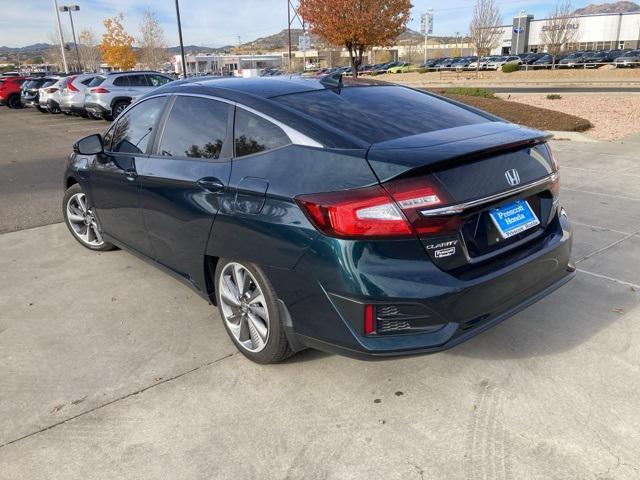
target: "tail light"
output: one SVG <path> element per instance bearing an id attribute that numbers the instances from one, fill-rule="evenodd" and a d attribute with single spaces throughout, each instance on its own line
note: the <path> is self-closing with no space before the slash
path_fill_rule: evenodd
<path id="1" fill-rule="evenodd" d="M 50 87 L 45 89 L 45 92 L 50 94 L 58 91 L 58 88 L 52 87 Z"/>
<path id="2" fill-rule="evenodd" d="M 72 82 L 76 79 L 76 76 L 71 76 L 73 77 L 70 77 L 67 83 L 67 90 L 73 92 L 78 92 L 79 90 L 74 86 Z"/>
<path id="3" fill-rule="evenodd" d="M 420 211 L 442 206 L 448 201 L 448 197 L 436 183 L 434 178 L 429 175 L 420 177 L 393 181 L 380 185 L 346 191 L 297 196 L 296 199 L 314 225 L 326 235 L 342 238 L 389 238 L 410 237 L 416 235 L 433 235 L 456 230 L 459 226 L 459 220 L 454 217 L 426 217 L 421 215 Z"/>
<path id="4" fill-rule="evenodd" d="M 90 91 L 90 93 L 99 93 L 101 94 L 106 93 L 110 93 L 108 92 L 110 91 L 103 87 L 95 87 L 97 88 L 92 88 Z"/>

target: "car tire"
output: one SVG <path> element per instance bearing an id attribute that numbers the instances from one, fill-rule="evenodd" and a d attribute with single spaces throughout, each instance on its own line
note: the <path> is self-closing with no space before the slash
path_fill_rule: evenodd
<path id="1" fill-rule="evenodd" d="M 269 364 L 281 362 L 294 354 L 285 334 L 282 315 L 274 288 L 260 267 L 251 263 L 227 259 L 220 259 L 217 264 L 215 274 L 215 293 L 218 307 L 223 325 L 229 336 L 240 352 L 252 361 L 262 364 Z"/>
<path id="2" fill-rule="evenodd" d="M 112 115 L 113 119 L 116 119 L 130 104 L 130 102 L 124 101 L 120 101 L 115 103 L 112 107 Z"/>
<path id="3" fill-rule="evenodd" d="M 47 110 L 50 112 L 48 113 L 57 114 L 61 113 L 61 111 L 59 106 L 57 103 L 50 101 L 47 105 Z"/>
<path id="4" fill-rule="evenodd" d="M 91 207 L 88 202 L 88 198 L 82 189 L 80 185 L 76 183 L 66 190 L 63 197 L 62 206 L 64 222 L 74 238 L 82 245 L 86 248 L 96 251 L 108 251 L 116 248 L 113 244 L 106 242 L 102 237 L 102 232 L 97 218 L 94 214 Z"/>
<path id="5" fill-rule="evenodd" d="M 45 108 L 40 106 L 35 107 L 42 113 L 49 113 L 48 109 Z"/>
<path id="6" fill-rule="evenodd" d="M 9 108 L 16 109 L 21 108 L 21 100 L 19 95 L 15 94 L 10 96 L 7 100 L 7 105 Z"/>

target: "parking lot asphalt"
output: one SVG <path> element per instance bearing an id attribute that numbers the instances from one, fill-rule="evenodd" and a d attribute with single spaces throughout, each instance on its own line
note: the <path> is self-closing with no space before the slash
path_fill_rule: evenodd
<path id="1" fill-rule="evenodd" d="M 280 365 L 259 366 L 243 358 L 228 339 L 216 310 L 172 278 L 124 251 L 96 253 L 81 248 L 60 223 L 0 234 L 0 479 L 261 479 L 636 479 L 640 477 L 640 205 L 640 158 L 635 144 L 556 142 L 552 145 L 561 164 L 562 200 L 575 227 L 574 256 L 579 272 L 574 280 L 538 303 L 470 341 L 443 353 L 366 362 L 309 350 Z M 43 140 L 29 145 L 29 158 L 49 159 Z M 43 204 L 60 194 L 58 183 L 51 183 L 50 197 L 35 198 Z M 3 179 L 0 200 L 15 200 L 16 190 L 6 190 Z M 53 222 L 59 205 L 57 199 L 48 208 Z"/>
<path id="2" fill-rule="evenodd" d="M 0 233 L 63 221 L 60 206 L 62 195 L 61 190 L 64 160 L 71 151 L 73 140 L 93 133 L 102 133 L 110 123 L 102 120 L 92 120 L 80 117 L 39 113 L 37 109 L 31 108 L 16 110 L 0 107 L 0 167 L 2 171 L 0 178 Z"/>

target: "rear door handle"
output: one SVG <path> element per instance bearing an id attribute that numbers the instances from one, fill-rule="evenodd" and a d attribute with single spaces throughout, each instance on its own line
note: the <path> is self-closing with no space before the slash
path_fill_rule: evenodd
<path id="1" fill-rule="evenodd" d="M 136 170 L 131 168 L 129 169 L 123 171 L 125 172 L 123 172 L 127 179 L 132 180 L 133 180 L 137 179 L 138 175 Z"/>
<path id="2" fill-rule="evenodd" d="M 225 187 L 224 183 L 220 179 L 213 177 L 203 177 L 196 182 L 200 188 L 206 191 L 212 192 L 218 192 L 224 189 Z"/>

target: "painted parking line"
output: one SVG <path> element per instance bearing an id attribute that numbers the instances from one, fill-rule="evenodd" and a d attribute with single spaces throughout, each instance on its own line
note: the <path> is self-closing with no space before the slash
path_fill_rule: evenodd
<path id="1" fill-rule="evenodd" d="M 68 133 L 81 132 L 89 132 L 87 131 L 101 132 L 105 130 L 105 127 L 101 127 L 97 126 L 99 127 L 89 127 L 72 129 L 68 129 L 67 131 Z"/>
<path id="2" fill-rule="evenodd" d="M 565 186 L 562 190 L 567 191 L 580 193 L 587 194 L 596 195 L 625 200 L 640 202 L 639 198 L 630 197 L 621 195 L 611 194 L 606 193 L 575 189 L 569 188 Z"/>
<path id="3" fill-rule="evenodd" d="M 598 278 L 612 282 L 629 287 L 635 291 L 640 293 L 640 285 L 629 282 L 609 276 L 596 273 L 577 268 L 576 270 L 581 273 Z"/>
<path id="4" fill-rule="evenodd" d="M 636 166 L 627 168 L 622 170 L 618 170 L 604 171 L 585 168 L 579 167 L 575 167 L 563 165 L 561 169 L 569 169 L 587 172 L 600 175 L 604 174 L 615 175 L 627 176 L 636 177 L 640 177 L 640 174 L 630 173 L 624 173 L 630 170 L 637 168 Z"/>

